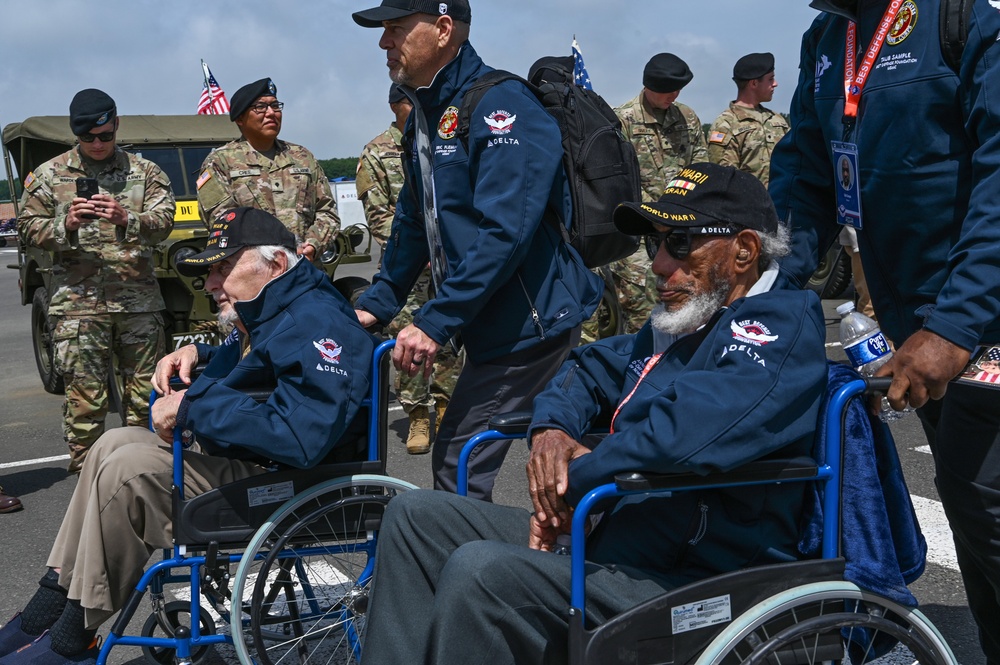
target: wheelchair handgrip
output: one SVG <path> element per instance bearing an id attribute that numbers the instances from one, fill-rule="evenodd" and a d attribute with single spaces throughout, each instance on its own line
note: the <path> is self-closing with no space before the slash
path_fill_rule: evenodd
<path id="1" fill-rule="evenodd" d="M 892 377 L 890 375 L 885 377 L 869 377 L 864 379 L 867 385 L 866 392 L 869 393 L 887 393 L 892 381 Z"/>
<path id="2" fill-rule="evenodd" d="M 195 365 L 191 370 L 190 377 L 192 382 L 198 378 L 202 374 L 208 363 L 206 362 L 202 362 Z M 169 380 L 170 387 L 175 390 L 182 390 L 188 387 L 182 382 L 178 376 L 174 375 Z"/>
<path id="3" fill-rule="evenodd" d="M 615 484 L 620 491 L 638 491 L 658 489 L 678 489 L 768 481 L 778 481 L 814 478 L 818 470 L 817 463 L 810 457 L 802 456 L 789 459 L 767 460 L 758 460 L 726 472 L 718 472 L 701 475 L 694 473 L 657 474 L 633 472 L 615 475 Z"/>
<path id="4" fill-rule="evenodd" d="M 489 421 L 489 429 L 495 430 L 503 434 L 516 434 L 526 432 L 531 422 L 532 416 L 532 412 L 528 411 L 518 411 L 494 415 Z"/>

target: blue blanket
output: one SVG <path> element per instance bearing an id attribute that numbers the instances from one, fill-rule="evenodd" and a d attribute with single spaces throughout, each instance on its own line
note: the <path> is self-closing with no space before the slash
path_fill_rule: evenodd
<path id="1" fill-rule="evenodd" d="M 842 554 L 846 560 L 845 579 L 904 606 L 915 607 L 918 603 L 907 587 L 923 573 L 927 548 L 904 479 L 893 439 L 888 427 L 878 419 L 869 415 L 862 401 L 855 399 L 849 404 L 845 420 L 845 441 L 843 477 L 851 480 L 842 490 Z M 804 534 L 799 544 L 800 552 L 807 557 L 819 555 L 821 543 L 823 517 L 822 488 L 815 484 L 806 501 Z M 852 368 L 829 362 L 829 380 L 819 422 L 825 422 L 825 411 L 832 393 L 842 385 L 860 377 Z M 816 459 L 823 459 L 826 442 L 825 428 L 820 427 L 813 453 Z"/>

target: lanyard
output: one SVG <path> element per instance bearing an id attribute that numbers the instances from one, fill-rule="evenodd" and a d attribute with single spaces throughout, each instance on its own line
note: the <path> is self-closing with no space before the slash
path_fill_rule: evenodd
<path id="1" fill-rule="evenodd" d="M 889 4 L 866 52 L 860 68 L 855 73 L 857 46 L 856 25 L 854 21 L 849 22 L 846 37 L 844 74 L 845 78 L 845 100 L 844 117 L 845 125 L 853 125 L 857 113 L 860 100 L 867 78 L 873 67 L 874 63 L 904 1 L 905 0 L 892 0 Z"/>
<path id="2" fill-rule="evenodd" d="M 654 355 L 647 361 L 635 385 L 630 393 L 620 402 L 613 415 L 611 421 L 610 433 L 614 434 L 614 423 L 620 411 L 632 397 L 642 381 L 657 363 L 663 354 L 662 352 Z"/>

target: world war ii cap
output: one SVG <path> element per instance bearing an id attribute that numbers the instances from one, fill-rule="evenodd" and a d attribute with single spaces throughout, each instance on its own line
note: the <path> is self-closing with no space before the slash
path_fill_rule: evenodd
<path id="1" fill-rule="evenodd" d="M 195 276 L 207 272 L 212 264 L 226 259 L 245 247 L 262 246 L 281 246 L 295 252 L 297 246 L 294 235 L 273 214 L 254 208 L 240 207 L 228 210 L 213 222 L 206 245 L 206 249 L 202 252 L 177 261 L 176 267 L 181 274 L 187 276 Z"/>
<path id="2" fill-rule="evenodd" d="M 261 97 L 268 96 L 277 96 L 277 91 L 276 86 L 270 78 L 264 78 L 239 88 L 234 94 L 230 101 L 230 117 L 233 122 L 238 118 Z"/>
<path id="3" fill-rule="evenodd" d="M 353 13 L 353 20 L 360 26 L 370 28 L 381 28 L 384 21 L 393 20 L 417 13 L 423 13 L 437 16 L 444 15 L 451 16 L 454 20 L 466 23 L 471 23 L 471 10 L 468 0 L 449 0 L 445 1 L 431 0 L 383 0 L 381 4 L 377 7 Z"/>
<path id="4" fill-rule="evenodd" d="M 405 101 L 409 101 L 408 99 L 400 87 L 396 84 L 392 84 L 389 90 L 388 103 L 392 104 Z"/>
<path id="5" fill-rule="evenodd" d="M 751 53 L 740 58 L 736 63 L 733 70 L 733 78 L 735 81 L 746 80 L 754 80 L 762 77 L 774 70 L 775 66 L 774 56 L 770 53 Z"/>
<path id="6" fill-rule="evenodd" d="M 77 93 L 72 100 L 69 108 L 70 124 L 71 130 L 76 137 L 82 135 L 97 127 L 102 127 L 113 121 L 117 114 L 115 102 L 110 96 L 98 89 L 86 89 Z"/>
<path id="7" fill-rule="evenodd" d="M 644 68 L 643 79 L 643 86 L 656 93 L 668 93 L 680 90 L 692 80 L 693 74 L 686 63 L 678 56 L 668 53 L 661 53 L 652 57 Z"/>
<path id="8" fill-rule="evenodd" d="M 755 176 L 732 167 L 706 163 L 694 163 L 683 169 L 668 182 L 661 198 L 655 203 L 628 202 L 617 205 L 612 220 L 621 232 L 631 235 L 640 235 L 656 232 L 653 223 L 670 227 L 690 227 L 723 224 L 731 224 L 769 233 L 776 232 L 778 227 L 777 214 L 767 190 Z"/>

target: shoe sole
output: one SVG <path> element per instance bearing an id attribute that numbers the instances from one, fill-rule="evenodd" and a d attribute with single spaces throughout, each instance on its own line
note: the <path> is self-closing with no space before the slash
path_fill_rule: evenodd
<path id="1" fill-rule="evenodd" d="M 23 509 L 23 504 L 18 504 L 5 508 L 0 508 L 0 514 L 3 514 L 17 512 Z"/>

